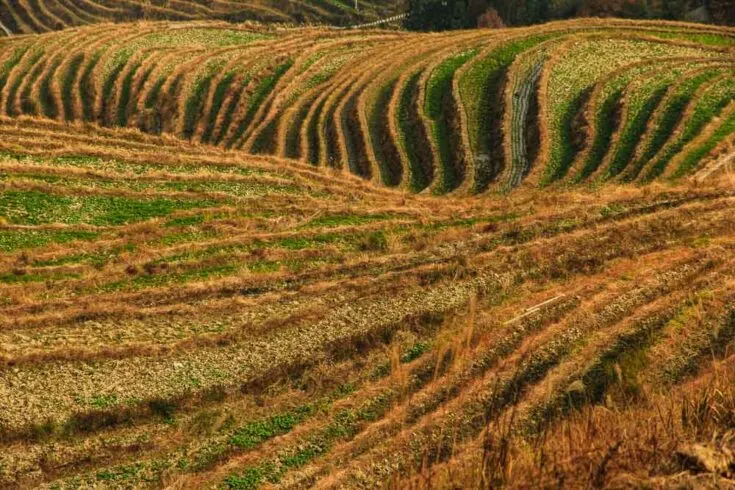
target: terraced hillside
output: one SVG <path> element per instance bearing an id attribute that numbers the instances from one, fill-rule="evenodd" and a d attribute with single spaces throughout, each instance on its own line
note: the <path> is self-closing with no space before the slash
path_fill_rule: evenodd
<path id="1" fill-rule="evenodd" d="M 319 29 L 240 29 L 224 24 L 147 24 L 92 27 L 3 41 L 0 59 L 0 113 L 10 116 L 29 115 L 64 121 L 93 122 L 106 127 L 134 127 L 151 134 L 168 134 L 200 143 L 305 161 L 315 166 L 337 168 L 386 186 L 437 193 L 477 193 L 560 182 L 637 181 L 682 177 L 697 172 L 704 157 L 719 152 L 731 142 L 734 122 L 733 30 L 696 25 L 589 20 L 513 30 L 415 34 L 393 31 L 349 32 Z"/>
<path id="2" fill-rule="evenodd" d="M 734 331 L 732 248 L 735 237 L 733 180 L 708 179 L 707 185 L 645 188 L 607 186 L 599 190 L 520 191 L 499 199 L 438 198 L 378 189 L 355 177 L 317 171 L 299 163 L 188 144 L 174 138 L 22 118 L 1 120 L 0 335 L 0 483 L 4 487 L 97 487 L 258 488 L 266 484 L 284 488 L 374 486 L 413 472 L 424 474 L 454 453 L 472 458 L 500 417 L 513 412 L 518 444 L 541 434 L 572 406 L 605 401 L 639 411 L 684 383 L 730 352 Z M 708 441 L 711 433 L 685 429 L 676 440 Z M 651 467 L 651 475 L 681 470 L 672 464 Z M 669 464 L 674 456 L 662 445 L 660 458 Z M 598 464 L 605 454 L 590 453 L 585 456 Z M 583 470 L 564 477 L 586 478 Z"/>
<path id="3" fill-rule="evenodd" d="M 389 31 L 359 32 L 316 29 L 242 29 L 221 23 L 153 23 L 85 28 L 0 40 L 0 385 L 0 488 L 271 488 L 690 487 L 731 484 L 735 403 L 735 277 L 732 263 L 735 231 L 733 31 L 685 24 L 578 21 L 525 29 L 420 35 Z"/>
<path id="4" fill-rule="evenodd" d="M 0 29 L 0 36 L 9 35 L 40 33 L 91 24 L 105 24 L 111 22 L 151 21 L 160 20 L 184 21 L 203 20 L 222 20 L 232 22 L 254 21 L 282 23 L 344 25 L 368 22 L 400 13 L 405 7 L 404 3 L 391 0 L 359 1 L 356 11 L 354 1 L 342 0 L 180 0 L 0 0 Z"/>

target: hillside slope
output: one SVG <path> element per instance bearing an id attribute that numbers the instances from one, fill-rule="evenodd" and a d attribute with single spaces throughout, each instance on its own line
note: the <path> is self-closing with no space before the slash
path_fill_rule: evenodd
<path id="1" fill-rule="evenodd" d="M 397 476 L 443 468 L 448 456 L 457 455 L 446 471 L 471 463 L 489 435 L 507 437 L 492 422 L 512 413 L 514 447 L 545 432 L 572 407 L 607 399 L 637 413 L 675 389 L 685 398 L 692 373 L 702 373 L 705 387 L 709 363 L 728 354 L 735 333 L 732 258 L 735 196 L 731 179 L 697 187 L 608 187 L 595 191 L 519 191 L 503 199 L 440 199 L 377 189 L 360 179 L 317 171 L 297 163 L 227 151 L 129 131 L 70 126 L 47 121 L 0 118 L 0 250 L 0 463 L 3 488 L 257 488 L 278 483 L 278 488 L 351 488 L 390 484 Z M 680 471 L 672 449 L 655 460 L 628 465 L 597 478 L 623 477 L 632 465 L 638 477 Z M 675 440 L 704 442 L 729 419 L 702 419 Z M 563 476 L 583 486 L 589 473 L 576 468 Z M 533 481 L 523 472 L 508 480 L 523 487 Z M 598 464 L 605 454 L 587 452 L 585 464 Z M 560 475 L 543 466 L 542 475 L 551 483 Z M 615 368 L 626 376 L 618 384 Z"/>
<path id="2" fill-rule="evenodd" d="M 733 103 L 733 30 L 694 25 L 597 20 L 563 22 L 523 29 L 462 31 L 438 34 L 413 34 L 392 31 L 350 32 L 319 29 L 237 29 L 228 25 L 149 23 L 85 28 L 40 36 L 5 40 L 0 58 L 0 114 L 33 115 L 64 121 L 87 121 L 110 127 L 135 127 L 152 134 L 164 133 L 201 143 L 301 160 L 314 165 L 341 169 L 377 183 L 417 191 L 474 193 L 566 182 L 678 178 L 697 171 L 703 158 L 724 151 L 731 140 L 735 107 Z"/>
<path id="3" fill-rule="evenodd" d="M 360 1 L 356 12 L 352 1 L 340 0 L 293 1 L 289 0 L 152 0 L 0 0 L 0 22 L 13 34 L 39 33 L 58 30 L 69 27 L 110 22 L 127 22 L 143 20 L 164 20 L 181 21 L 204 20 L 223 20 L 231 22 L 240 22 L 251 20 L 263 22 L 327 24 L 332 25 L 349 25 L 384 18 L 400 12 L 402 7 L 401 3 L 391 0 Z"/>

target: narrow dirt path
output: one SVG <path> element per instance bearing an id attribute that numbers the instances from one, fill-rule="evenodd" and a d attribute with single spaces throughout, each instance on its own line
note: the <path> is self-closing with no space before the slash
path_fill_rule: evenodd
<path id="1" fill-rule="evenodd" d="M 358 24 L 341 28 L 344 29 L 356 29 L 374 27 L 385 24 L 396 22 L 405 18 L 408 16 L 408 13 L 404 13 L 402 14 L 398 14 L 390 17 L 367 23 L 362 24 Z"/>

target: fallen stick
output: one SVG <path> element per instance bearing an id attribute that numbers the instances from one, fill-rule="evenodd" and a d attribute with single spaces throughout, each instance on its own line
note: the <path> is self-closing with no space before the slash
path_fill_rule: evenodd
<path id="1" fill-rule="evenodd" d="M 723 168 L 729 168 L 731 164 L 735 163 L 735 152 L 720 159 L 720 160 L 705 168 L 703 172 L 697 177 L 697 181 L 701 182 L 705 180 L 714 173 Z"/>
<path id="2" fill-rule="evenodd" d="M 0 29 L 1 29 L 5 32 L 8 37 L 12 37 L 13 33 L 0 21 Z"/>
<path id="3" fill-rule="evenodd" d="M 553 303 L 566 296 L 565 294 L 560 294 L 560 295 L 528 308 L 524 310 L 524 313 L 512 319 L 505 322 L 504 325 L 507 325 L 514 322 L 526 317 L 538 311 L 543 307 L 552 303 Z"/>

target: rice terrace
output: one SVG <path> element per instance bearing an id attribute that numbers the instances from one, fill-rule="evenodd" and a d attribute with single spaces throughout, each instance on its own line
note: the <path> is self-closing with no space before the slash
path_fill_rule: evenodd
<path id="1" fill-rule="evenodd" d="M 522 26 L 418 32 L 400 27 L 405 7 L 391 2 L 279 1 L 0 0 L 0 488 L 264 488 L 735 488 L 735 82 L 735 28 L 713 23 L 586 17 Z"/>

